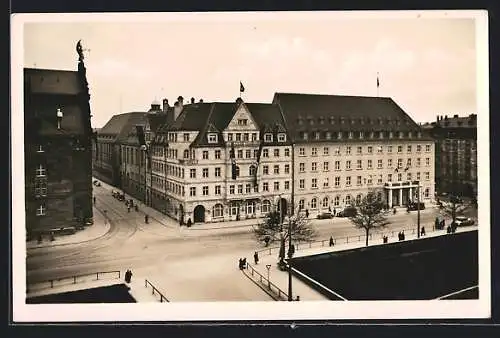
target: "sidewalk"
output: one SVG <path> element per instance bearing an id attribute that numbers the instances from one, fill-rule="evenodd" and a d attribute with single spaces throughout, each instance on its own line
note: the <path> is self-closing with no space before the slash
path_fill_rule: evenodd
<path id="1" fill-rule="evenodd" d="M 268 273 L 266 265 L 270 265 L 269 276 L 270 281 L 284 292 L 288 292 L 288 272 L 279 270 L 277 265 L 278 259 L 278 251 L 272 250 L 270 254 L 265 254 L 268 252 L 262 252 L 259 256 L 259 263 L 255 264 L 250 260 L 251 266 L 264 277 L 267 277 Z M 339 244 L 332 247 L 327 246 L 323 247 L 315 247 L 311 248 L 303 247 L 295 252 L 294 258 L 320 254 L 331 252 L 335 252 L 358 248 L 365 247 L 365 241 Z M 294 300 L 299 295 L 301 301 L 328 300 L 327 298 L 294 276 L 292 276 L 292 296 Z M 428 233 L 424 236 L 418 239 L 416 234 L 406 234 L 405 241 L 412 240 L 423 240 L 426 238 L 447 235 L 446 230 L 437 230 Z M 478 229 L 477 225 L 470 227 L 458 228 L 457 232 L 473 231 Z M 373 245 L 385 245 L 381 241 L 372 241 Z M 389 238 L 389 243 L 397 242 L 397 238 Z M 253 257 L 253 254 L 248 256 Z M 330 290 L 334 292 L 335 290 Z"/>
<path id="2" fill-rule="evenodd" d="M 51 247 L 68 245 L 82 243 L 98 239 L 108 233 L 110 229 L 110 223 L 105 221 L 103 214 L 99 210 L 94 207 L 93 210 L 93 218 L 94 222 L 91 226 L 86 226 L 85 229 L 78 231 L 74 234 L 61 236 L 56 236 L 54 241 L 50 241 L 48 238 L 44 238 L 43 242 L 39 244 L 36 240 L 31 241 L 26 243 L 28 249 L 33 249 L 47 247 Z"/>

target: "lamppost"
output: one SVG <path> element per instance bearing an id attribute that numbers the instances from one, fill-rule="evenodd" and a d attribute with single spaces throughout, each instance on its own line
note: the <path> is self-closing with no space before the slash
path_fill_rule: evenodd
<path id="1" fill-rule="evenodd" d="M 289 260 L 288 261 L 288 301 L 292 301 L 292 271 L 291 260 L 293 255 L 292 248 L 292 231 L 291 220 L 289 216 L 288 220 L 289 224 L 288 225 L 289 246 L 288 255 Z"/>
<path id="2" fill-rule="evenodd" d="M 420 181 L 417 181 L 417 238 L 420 238 L 420 200 Z"/>

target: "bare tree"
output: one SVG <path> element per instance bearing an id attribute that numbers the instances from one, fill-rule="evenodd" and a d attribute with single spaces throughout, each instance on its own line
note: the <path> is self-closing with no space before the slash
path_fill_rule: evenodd
<path id="1" fill-rule="evenodd" d="M 280 258 L 284 258 L 285 244 L 290 235 L 293 242 L 311 241 L 317 234 L 303 213 L 297 212 L 293 215 L 289 217 L 282 217 L 279 211 L 271 211 L 266 216 L 263 222 L 254 227 L 254 234 L 259 242 L 262 241 L 267 245 L 280 240 Z"/>
<path id="2" fill-rule="evenodd" d="M 448 201 L 440 201 L 439 203 L 440 207 L 440 211 L 443 215 L 448 216 L 452 218 L 452 224 L 455 224 L 456 219 L 457 215 L 463 213 L 471 208 L 477 208 L 477 202 L 474 198 L 470 201 L 465 201 L 456 195 L 451 195 Z"/>
<path id="3" fill-rule="evenodd" d="M 390 223 L 386 217 L 388 211 L 384 209 L 384 204 L 380 198 L 379 192 L 375 190 L 371 190 L 364 196 L 360 202 L 356 204 L 357 213 L 355 216 L 349 217 L 350 221 L 357 227 L 365 230 L 366 236 L 366 246 L 368 246 L 369 235 L 371 230 L 384 227 Z"/>

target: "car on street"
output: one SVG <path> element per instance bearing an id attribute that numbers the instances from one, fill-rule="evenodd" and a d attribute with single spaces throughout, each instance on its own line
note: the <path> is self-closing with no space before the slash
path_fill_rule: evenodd
<path id="1" fill-rule="evenodd" d="M 357 209 L 354 207 L 347 207 L 337 213 L 337 216 L 340 217 L 353 217 L 357 215 Z"/>
<path id="2" fill-rule="evenodd" d="M 317 215 L 317 219 L 329 219 L 333 218 L 333 215 L 329 212 L 323 212 Z"/>
<path id="3" fill-rule="evenodd" d="M 456 226 L 467 226 L 474 225 L 474 220 L 468 217 L 462 216 L 457 216 L 455 220 Z"/>

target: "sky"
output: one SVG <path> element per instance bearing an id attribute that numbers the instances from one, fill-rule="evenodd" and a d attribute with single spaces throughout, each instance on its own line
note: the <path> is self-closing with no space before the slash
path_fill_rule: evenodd
<path id="1" fill-rule="evenodd" d="M 217 101 L 234 101 L 239 95 L 239 81 L 246 88 L 241 98 L 248 102 L 271 102 L 275 92 L 284 92 L 391 97 L 417 122 L 435 121 L 437 115 L 466 115 L 477 112 L 477 61 L 475 20 L 470 18 L 447 18 L 415 14 L 389 18 L 373 15 L 366 17 L 342 17 L 334 13 L 296 13 L 292 15 L 273 13 L 238 15 L 231 13 L 221 14 L 192 13 L 178 15 L 127 17 L 123 16 L 78 18 L 73 20 L 38 20 L 24 24 L 24 67 L 77 70 L 76 42 L 81 39 L 85 51 L 85 62 L 90 90 L 93 127 L 101 127 L 116 113 L 132 111 L 147 111 L 153 100 L 168 99 L 171 106 L 180 95 L 187 101 L 192 97 L 208 102 Z M 380 84 L 378 91 L 376 86 L 377 72 Z"/>

